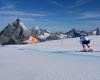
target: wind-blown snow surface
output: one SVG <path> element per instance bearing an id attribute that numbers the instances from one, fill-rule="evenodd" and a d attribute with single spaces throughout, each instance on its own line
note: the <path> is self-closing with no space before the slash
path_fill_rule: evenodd
<path id="1" fill-rule="evenodd" d="M 45 42 L 37 44 L 35 44 L 31 46 L 30 45 L 30 49 L 34 49 L 33 48 L 38 50 L 47 51 L 53 52 L 57 52 L 62 51 L 60 52 L 64 51 L 71 52 L 77 51 L 75 52 L 82 50 L 82 45 L 80 43 L 80 39 L 78 38 L 69 38 L 71 39 L 66 39 L 51 41 Z M 100 54 L 99 54 L 96 52 L 94 51 L 100 51 L 100 36 L 89 36 L 90 41 L 91 39 L 90 45 L 96 55 L 100 55 Z"/>
<path id="2" fill-rule="evenodd" d="M 81 49 L 78 40 L 78 38 L 75 39 L 67 39 L 54 41 L 50 41 L 42 43 L 40 43 L 32 45 L 18 45 L 4 46 L 0 46 L 0 80 L 100 80 L 100 59 L 99 52 L 95 53 L 88 53 L 88 55 L 83 55 L 87 53 L 82 53 L 72 52 L 54 53 L 51 52 L 63 51 L 67 51 L 72 50 L 72 51 Z M 100 45 L 99 40 L 100 42 L 100 36 L 92 36 L 94 37 L 90 37 L 92 42 L 91 45 L 92 46 L 94 50 L 99 50 Z M 94 55 L 91 55 L 92 54 Z"/>

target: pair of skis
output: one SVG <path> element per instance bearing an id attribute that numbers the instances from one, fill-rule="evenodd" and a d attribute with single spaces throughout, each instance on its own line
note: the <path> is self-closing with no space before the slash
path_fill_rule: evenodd
<path id="1" fill-rule="evenodd" d="M 88 50 L 87 49 L 79 51 L 82 52 L 94 52 L 92 48 Z"/>
<path id="2" fill-rule="evenodd" d="M 51 53 L 65 53 L 76 52 L 80 52 L 87 53 L 85 52 L 90 53 L 94 53 L 92 52 L 96 53 L 94 52 L 99 53 L 100 53 L 100 51 L 87 50 L 83 51 L 85 50 L 80 50 L 82 51 L 56 51 Z"/>

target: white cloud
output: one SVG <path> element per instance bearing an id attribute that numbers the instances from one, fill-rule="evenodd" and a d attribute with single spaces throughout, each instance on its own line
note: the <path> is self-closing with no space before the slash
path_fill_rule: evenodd
<path id="1" fill-rule="evenodd" d="M 35 13 L 31 13 L 20 11 L 0 11 L 0 15 L 9 16 L 19 16 L 32 17 L 42 17 L 47 16 L 47 14 Z"/>
<path id="2" fill-rule="evenodd" d="M 59 3 L 57 1 L 53 0 L 50 1 L 52 4 L 59 5 Z"/>
<path id="3" fill-rule="evenodd" d="M 0 10 L 11 10 L 15 8 L 15 6 L 13 5 L 7 5 L 2 7 L 1 6 Z"/>
<path id="4" fill-rule="evenodd" d="M 67 8 L 74 8 L 79 7 L 85 4 L 86 4 L 92 0 L 77 0 L 73 3 L 75 4 L 73 4 Z"/>
<path id="5" fill-rule="evenodd" d="M 1 0 L 1 2 L 2 6 L 1 6 L 0 10 L 14 10 L 15 9 L 18 2 L 18 1 L 6 0 Z"/>
<path id="6" fill-rule="evenodd" d="M 49 0 L 49 2 L 57 6 L 64 8 L 65 8 L 67 7 L 56 0 Z"/>
<path id="7" fill-rule="evenodd" d="M 83 12 L 85 13 L 81 13 L 80 15 L 81 16 L 77 18 L 81 19 L 95 19 L 100 18 L 100 12 Z"/>
<path id="8" fill-rule="evenodd" d="M 14 22 L 18 17 L 20 19 L 29 26 L 31 26 L 31 27 L 35 24 L 43 24 L 48 22 L 48 19 L 44 16 L 48 16 L 48 14 L 44 13 L 46 14 L 38 13 L 31 13 L 20 11 L 0 11 L 0 26 L 5 26 L 9 23 L 10 23 Z"/>
<path id="9" fill-rule="evenodd" d="M 50 0 L 51 3 L 58 6 L 66 8 L 73 8 L 81 6 L 85 4 L 86 4 L 92 0 L 76 0 L 72 1 L 72 6 L 70 3 L 70 6 L 67 6 L 66 4 L 66 6 L 62 4 L 56 0 Z"/>

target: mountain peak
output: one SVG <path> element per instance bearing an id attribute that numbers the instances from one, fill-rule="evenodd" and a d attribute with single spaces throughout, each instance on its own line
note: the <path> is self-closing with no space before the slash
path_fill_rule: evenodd
<path id="1" fill-rule="evenodd" d="M 20 44 L 25 43 L 24 40 L 25 42 L 28 38 L 29 40 L 29 38 L 31 35 L 31 33 L 28 29 L 20 19 L 17 19 L 16 21 L 11 24 L 9 24 L 4 28 L 5 29 L 1 31 L 0 36 L 0 43 L 3 44 Z"/>
<path id="2" fill-rule="evenodd" d="M 33 27 L 33 29 L 38 30 L 40 30 L 40 27 L 36 25 L 36 26 Z"/>
<path id="3" fill-rule="evenodd" d="M 18 26 L 22 27 L 23 30 L 28 30 L 28 29 L 20 19 L 19 18 L 15 20 L 17 21 L 14 22 L 14 25 L 18 27 Z"/>

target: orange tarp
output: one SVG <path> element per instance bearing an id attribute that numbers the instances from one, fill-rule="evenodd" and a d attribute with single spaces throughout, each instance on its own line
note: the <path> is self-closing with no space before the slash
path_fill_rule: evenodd
<path id="1" fill-rule="evenodd" d="M 36 43 L 39 42 L 37 38 L 32 37 L 32 41 L 31 39 L 32 43 Z"/>

